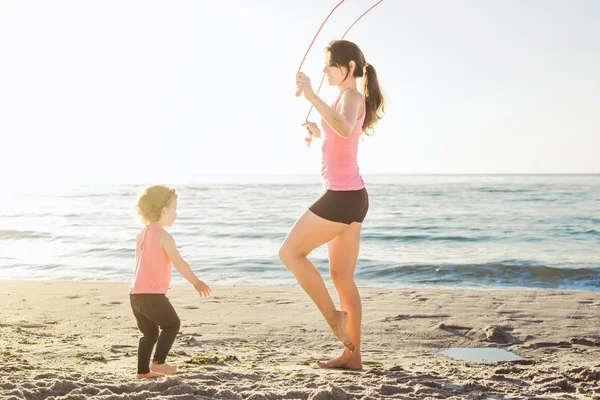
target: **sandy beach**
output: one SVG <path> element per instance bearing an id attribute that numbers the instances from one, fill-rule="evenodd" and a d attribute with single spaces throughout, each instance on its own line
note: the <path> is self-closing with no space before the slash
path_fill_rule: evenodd
<path id="1" fill-rule="evenodd" d="M 569 291 L 361 289 L 364 310 L 363 335 L 363 371 L 320 370 L 314 362 L 338 356 L 343 347 L 334 338 L 315 307 L 299 287 L 213 287 L 213 296 L 201 300 L 190 285 L 173 285 L 168 295 L 181 317 L 182 326 L 168 361 L 179 366 L 177 375 L 139 382 L 134 379 L 139 334 L 128 302 L 127 283 L 42 282 L 38 281 L 0 281 L 0 399 L 106 399 L 292 399 L 600 399 L 600 292 Z M 449 359 L 438 352 L 453 347 L 497 347 L 512 351 L 527 360 L 499 363 L 477 363 Z"/>

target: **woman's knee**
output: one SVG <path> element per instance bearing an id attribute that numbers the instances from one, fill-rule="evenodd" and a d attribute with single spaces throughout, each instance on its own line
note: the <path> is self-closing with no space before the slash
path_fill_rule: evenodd
<path id="1" fill-rule="evenodd" d="M 352 287 L 355 283 L 353 273 L 347 272 L 342 269 L 330 269 L 330 277 L 333 284 L 338 288 L 348 288 Z"/>
<path id="2" fill-rule="evenodd" d="M 292 261 L 300 256 L 301 256 L 299 252 L 295 251 L 292 246 L 291 246 L 286 242 L 284 242 L 280 248 L 279 251 L 279 257 L 282 262 L 289 269 Z"/>
<path id="3" fill-rule="evenodd" d="M 288 253 L 288 249 L 286 247 L 285 243 L 281 245 L 281 246 L 278 253 L 280 259 L 285 265 L 285 260 L 286 260 L 288 256 L 287 251 Z"/>

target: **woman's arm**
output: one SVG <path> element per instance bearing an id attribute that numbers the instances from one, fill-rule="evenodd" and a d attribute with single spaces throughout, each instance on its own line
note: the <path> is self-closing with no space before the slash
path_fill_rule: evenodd
<path id="1" fill-rule="evenodd" d="M 360 115 L 362 100 L 361 94 L 354 90 L 349 90 L 343 93 L 340 100 L 341 108 L 340 112 L 338 112 L 327 104 L 314 93 L 310 84 L 310 79 L 303 73 L 297 74 L 297 85 L 299 90 L 302 90 L 306 99 L 313 104 L 315 108 L 321 115 L 332 129 L 340 136 L 344 138 L 348 137 L 352 131 L 356 122 Z"/>

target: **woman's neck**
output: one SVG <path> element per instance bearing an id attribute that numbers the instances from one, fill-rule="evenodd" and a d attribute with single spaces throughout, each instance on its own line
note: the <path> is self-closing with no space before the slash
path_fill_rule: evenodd
<path id="1" fill-rule="evenodd" d="M 339 93 L 340 95 L 349 90 L 357 90 L 357 83 L 356 79 L 352 78 L 348 78 L 350 79 L 347 79 L 339 85 L 338 84 Z"/>

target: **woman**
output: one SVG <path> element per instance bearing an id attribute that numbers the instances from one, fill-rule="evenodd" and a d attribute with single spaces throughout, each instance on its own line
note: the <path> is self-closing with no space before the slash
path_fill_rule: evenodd
<path id="1" fill-rule="evenodd" d="M 344 40 L 332 41 L 325 50 L 326 64 L 324 71 L 330 85 L 339 87 L 339 95 L 331 107 L 315 94 L 309 78 L 301 72 L 296 75 L 297 88 L 322 116 L 321 129 L 313 122 L 303 123 L 310 135 L 322 138 L 322 162 L 321 175 L 325 192 L 295 223 L 281 247 L 279 254 L 282 261 L 320 310 L 335 335 L 345 346 L 343 355 L 328 362 L 317 362 L 323 368 L 362 369 L 360 345 L 362 310 L 360 296 L 354 281 L 354 271 L 359 252 L 361 226 L 368 210 L 368 195 L 357 164 L 358 142 L 361 134 L 369 132 L 381 117 L 384 109 L 383 98 L 374 67 L 366 62 L 363 54 L 356 44 Z M 312 251 L 327 242 L 331 278 L 338 294 L 341 310 L 337 310 L 317 269 L 307 258 Z M 362 95 L 357 89 L 357 78 L 362 78 Z"/>

